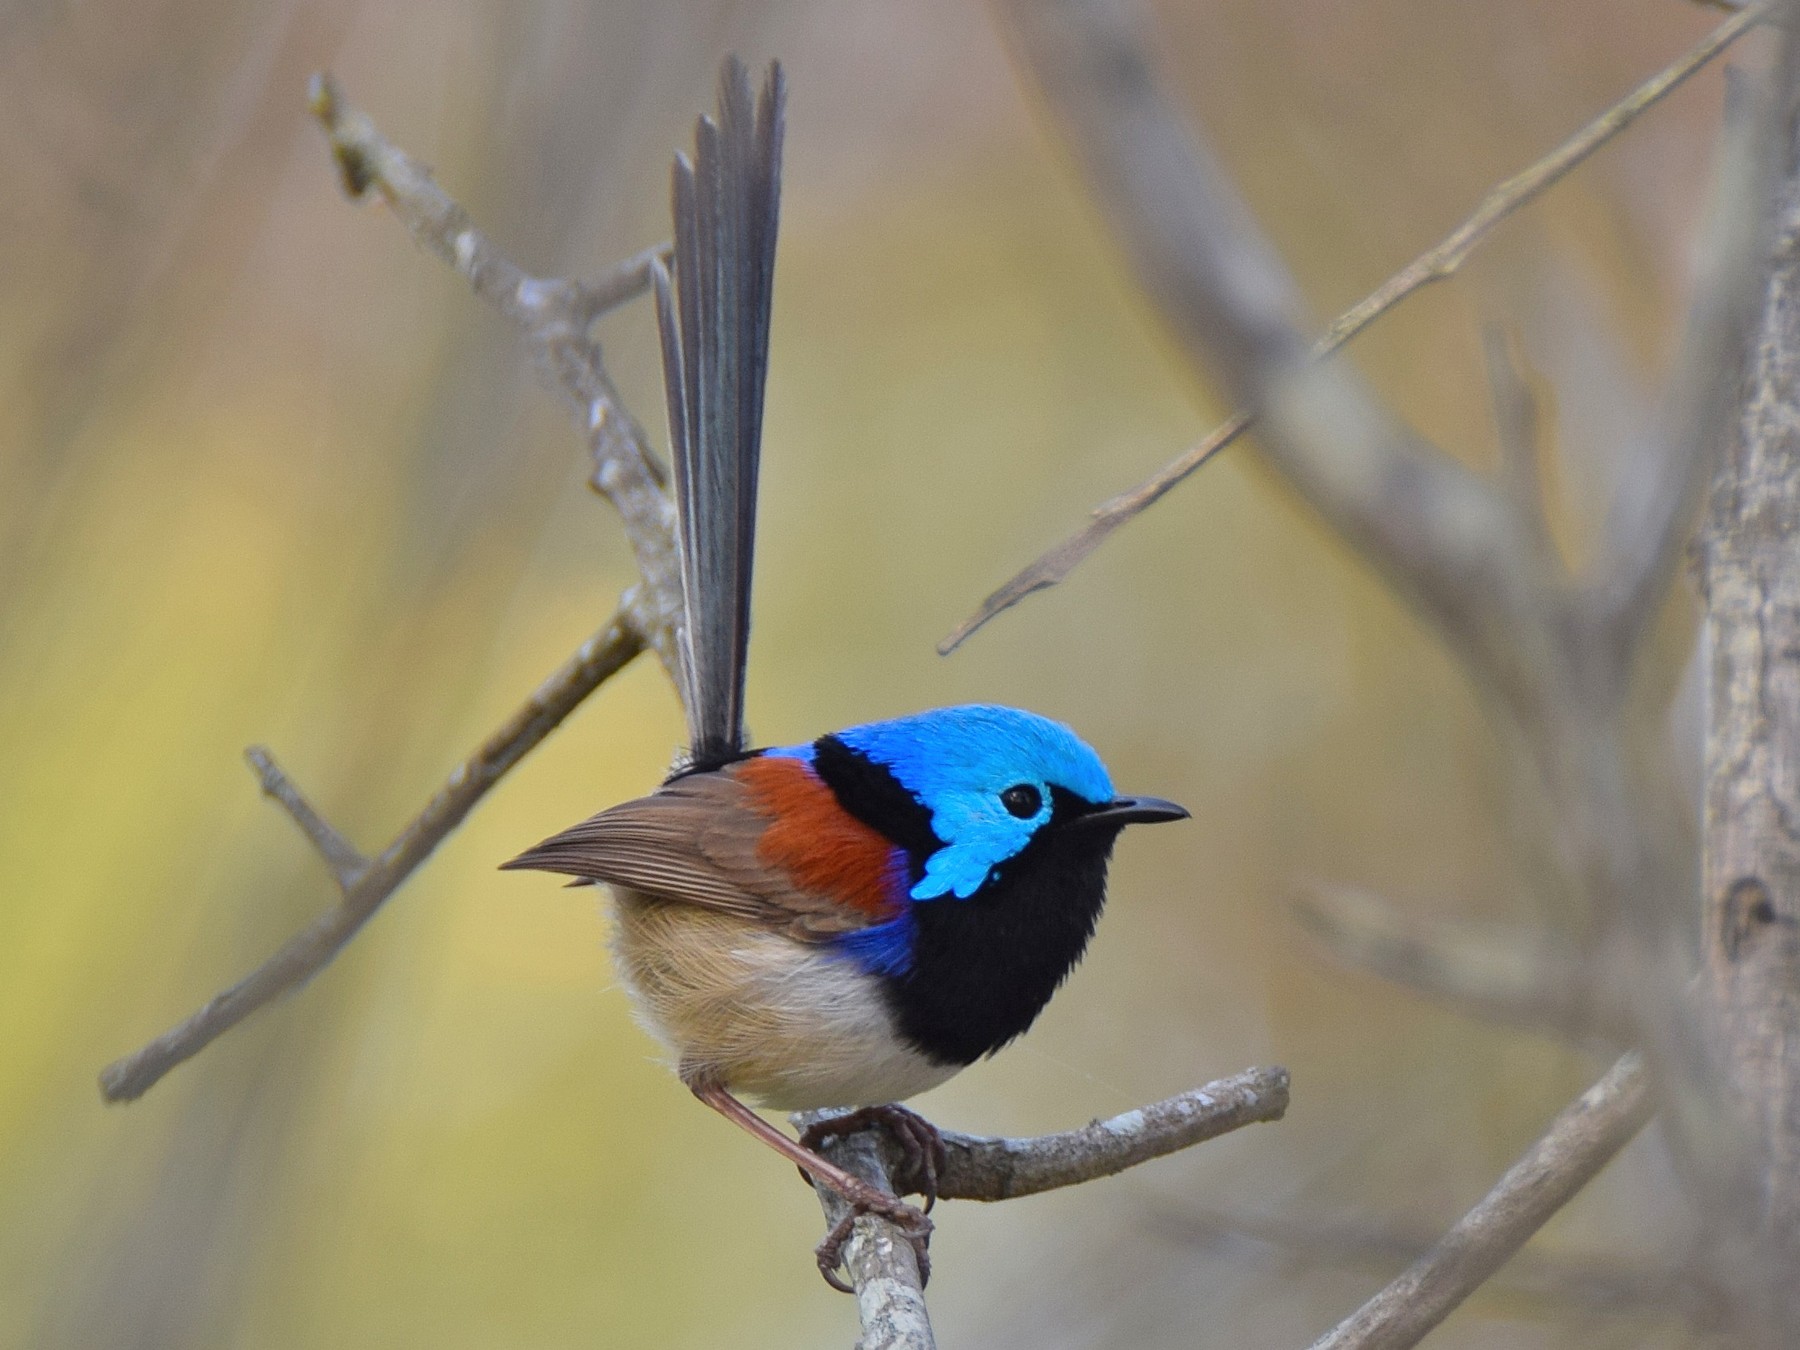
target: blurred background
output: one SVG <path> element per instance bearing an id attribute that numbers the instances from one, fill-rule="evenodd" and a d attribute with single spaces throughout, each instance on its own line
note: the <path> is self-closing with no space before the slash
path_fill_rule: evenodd
<path id="1" fill-rule="evenodd" d="M 242 974 L 335 897 L 321 866 L 240 763 L 243 745 L 267 742 L 327 815 L 367 849 L 381 846 L 467 751 L 610 612 L 632 565 L 608 508 L 586 488 L 583 444 L 507 329 L 378 207 L 347 204 L 304 103 L 307 75 L 324 68 L 526 268 L 589 274 L 666 234 L 666 173 L 728 50 L 787 62 L 792 92 L 750 708 L 764 743 L 958 699 L 1019 702 L 1074 723 L 1129 788 L 1186 802 L 1194 822 L 1126 839 L 1094 950 L 1027 1040 L 920 1102 L 941 1124 L 984 1134 L 1066 1128 L 1264 1061 L 1293 1070 L 1290 1116 L 1101 1183 L 1009 1205 L 940 1210 L 932 1309 L 946 1346 L 1304 1346 L 1467 1207 L 1601 1065 L 1566 1047 L 1483 1026 L 1317 960 L 1285 910 L 1297 881 L 1354 880 L 1430 913 L 1553 925 L 1575 921 L 1532 899 L 1528 818 L 1471 691 L 1428 634 L 1239 447 L 1110 543 L 1069 585 L 1004 616 L 947 661 L 932 646 L 1003 577 L 1228 413 L 1167 347 L 1019 83 L 988 14 L 954 0 L 656 4 L 415 0 L 13 0 L 0 9 L 0 1346 L 848 1346 L 856 1314 L 811 1268 L 819 1211 L 789 1169 L 691 1102 L 629 1017 L 591 894 L 494 867 L 527 843 L 657 782 L 683 732 L 673 692 L 647 659 L 607 686 L 487 800 L 332 968 L 127 1107 L 102 1107 L 95 1073 Z M 1698 38 L 1718 16 L 1684 2 L 1217 0 L 1160 7 L 1161 54 L 1324 317 L 1358 297 L 1462 218 L 1492 182 L 1520 168 Z M 1503 231 L 1455 283 L 1423 293 L 1357 343 L 1353 358 L 1424 433 L 1481 467 L 1497 452 L 1479 346 L 1483 322 L 1511 324 L 1548 400 L 1555 526 L 1576 556 L 1616 483 L 1679 319 L 1723 91 L 1712 68 Z M 1653 1130 L 1534 1243 L 1524 1274 L 1500 1279 L 1432 1339 L 1445 1347 L 1679 1346 L 1702 1334 L 1687 1316 L 1607 1292 L 1673 1261 L 1690 1235 Z M 662 440 L 651 315 L 641 303 L 604 321 L 609 360 L 630 404 Z M 1659 657 L 1672 685 L 1686 652 L 1677 614 Z"/>

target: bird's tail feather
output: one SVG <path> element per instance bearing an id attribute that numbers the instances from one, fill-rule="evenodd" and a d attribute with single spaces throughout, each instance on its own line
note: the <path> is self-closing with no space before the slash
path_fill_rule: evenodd
<path id="1" fill-rule="evenodd" d="M 759 98 L 753 102 L 746 70 L 734 56 L 723 67 L 718 116 L 699 119 L 694 159 L 678 154 L 673 171 L 675 287 L 660 265 L 653 267 L 672 443 L 684 600 L 680 679 L 689 722 L 691 766 L 704 769 L 728 761 L 744 749 L 743 714 L 762 413 L 778 215 L 785 84 L 780 66 L 772 62 Z"/>

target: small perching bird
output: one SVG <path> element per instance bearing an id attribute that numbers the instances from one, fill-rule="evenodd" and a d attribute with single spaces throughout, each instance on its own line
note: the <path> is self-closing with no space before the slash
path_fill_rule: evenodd
<path id="1" fill-rule="evenodd" d="M 844 1171 L 755 1114 L 742 1099 L 785 1110 L 872 1107 L 917 1155 L 929 1209 L 935 1130 L 894 1103 L 930 1089 L 1024 1033 L 1083 953 L 1104 902 L 1107 858 L 1125 824 L 1182 819 L 1188 812 L 1162 799 L 1117 796 L 1101 759 L 1063 725 L 1018 709 L 981 705 L 944 708 L 847 729 L 795 747 L 747 749 L 743 711 L 761 423 L 777 227 L 785 84 L 776 64 L 754 103 L 744 68 L 734 57 L 724 67 L 718 117 L 699 119 L 694 160 L 677 155 L 673 174 L 675 283 L 653 264 L 671 434 L 684 605 L 677 672 L 691 732 L 687 760 L 655 793 L 605 810 L 504 864 L 608 884 L 615 895 L 617 962 L 649 1028 L 672 1050 L 680 1077 L 697 1097 L 840 1193 L 856 1212 L 880 1212 L 910 1235 L 925 1267 L 926 1216 Z M 848 1218 L 819 1245 L 819 1267 L 833 1285 Z"/>

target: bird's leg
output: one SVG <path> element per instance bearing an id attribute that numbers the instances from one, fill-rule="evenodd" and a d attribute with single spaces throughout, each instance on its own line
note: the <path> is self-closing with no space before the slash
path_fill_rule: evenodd
<path id="1" fill-rule="evenodd" d="M 858 1213 L 875 1213 L 895 1225 L 912 1245 L 919 1267 L 921 1284 L 929 1278 L 928 1244 L 933 1225 L 921 1210 L 904 1202 L 825 1159 L 814 1150 L 788 1137 L 719 1085 L 701 1082 L 688 1084 L 695 1097 L 801 1168 L 812 1178 L 839 1194 L 850 1206 L 852 1211 L 834 1226 L 814 1251 L 822 1275 L 831 1286 L 844 1292 L 854 1292 L 836 1273 L 842 1259 L 842 1250 Z"/>
<path id="2" fill-rule="evenodd" d="M 896 1103 L 867 1107 L 816 1122 L 802 1133 L 799 1144 L 814 1151 L 827 1139 L 844 1137 L 865 1129 L 884 1128 L 902 1150 L 907 1169 L 894 1181 L 900 1193 L 917 1192 L 923 1197 L 923 1211 L 929 1213 L 936 1203 L 939 1178 L 947 1166 L 947 1156 L 942 1138 L 936 1127 L 916 1113 Z"/>

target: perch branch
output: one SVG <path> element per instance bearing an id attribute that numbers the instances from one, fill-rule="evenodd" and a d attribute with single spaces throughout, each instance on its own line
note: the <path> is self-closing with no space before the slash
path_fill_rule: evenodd
<path id="1" fill-rule="evenodd" d="M 357 870 L 339 905 L 322 915 L 243 980 L 219 994 L 179 1025 L 106 1068 L 99 1077 L 104 1098 L 116 1102 L 136 1099 L 174 1068 L 273 999 L 305 983 L 336 955 L 499 779 L 568 716 L 593 690 L 631 661 L 645 647 L 628 602 L 453 772 L 419 814 L 374 858 Z M 268 790 L 298 822 L 342 882 L 346 874 L 321 840 L 330 839 L 348 850 L 348 844 L 308 806 L 264 753 L 250 752 Z"/>
<path id="2" fill-rule="evenodd" d="M 856 1218 L 843 1257 L 857 1301 L 861 1329 L 857 1350 L 935 1350 L 935 1341 L 924 1296 L 924 1282 L 912 1245 L 896 1227 L 879 1215 L 865 1214 Z M 893 1176 L 900 1159 L 890 1155 L 886 1134 L 867 1129 L 827 1140 L 820 1150 L 825 1157 L 887 1193 L 894 1194 Z M 827 1185 L 814 1184 L 829 1230 L 849 1212 L 848 1203 Z M 795 1123 L 803 1128 L 830 1113 L 810 1112 L 795 1116 Z"/>
<path id="3" fill-rule="evenodd" d="M 1649 1082 L 1639 1056 L 1626 1054 L 1597 1083 L 1561 1113 L 1542 1136 L 1480 1202 L 1402 1274 L 1315 1344 L 1311 1350 L 1403 1350 L 1416 1344 L 1514 1254 L 1636 1135 L 1653 1112 Z"/>
<path id="4" fill-rule="evenodd" d="M 1255 1123 L 1280 1120 L 1289 1101 L 1289 1075 L 1283 1067 L 1257 1068 L 1072 1131 L 1024 1139 L 968 1136 L 950 1132 L 942 1134 L 949 1161 L 938 1188 L 941 1197 L 989 1202 L 1011 1199 L 1105 1177 Z"/>
<path id="5" fill-rule="evenodd" d="M 1493 189 L 1470 216 L 1440 242 L 1384 281 L 1375 291 L 1337 317 L 1313 345 L 1314 358 L 1328 356 L 1420 288 L 1453 275 L 1505 219 L 1541 195 L 1725 49 L 1762 18 L 1760 6 L 1736 12 L 1689 52 L 1629 93 L 1539 161 Z M 1185 452 L 1138 485 L 1095 507 L 1083 528 L 1051 548 L 987 597 L 976 611 L 939 644 L 939 653 L 947 655 L 994 617 L 1034 593 L 1060 584 L 1120 526 L 1144 511 L 1246 431 L 1255 421 L 1255 413 L 1242 408 Z"/>
<path id="6" fill-rule="evenodd" d="M 990 1202 L 1006 1200 L 1098 1179 L 1255 1123 L 1282 1119 L 1289 1101 L 1289 1074 L 1281 1067 L 1257 1068 L 1075 1130 L 1030 1138 L 982 1137 L 943 1131 L 947 1167 L 937 1183 L 940 1198 Z M 858 1218 L 845 1256 L 863 1319 L 862 1350 L 930 1350 L 932 1341 L 917 1268 L 909 1243 L 878 1215 Z M 889 1136 L 876 1128 L 830 1137 L 820 1148 L 827 1158 L 892 1193 L 905 1161 Z M 846 1212 L 841 1198 L 822 1185 L 817 1189 L 830 1226 Z M 807 1112 L 792 1118 L 800 1129 L 832 1118 L 837 1112 Z"/>
<path id="7" fill-rule="evenodd" d="M 334 80 L 319 74 L 310 87 L 310 108 L 326 133 L 346 191 L 354 198 L 378 192 L 418 244 L 450 264 L 475 293 L 520 328 L 535 357 L 582 421 L 594 463 L 593 485 L 617 510 L 644 582 L 639 601 L 643 628 L 667 668 L 674 671 L 673 631 L 681 604 L 672 507 L 664 488 L 664 476 L 643 429 L 623 406 L 587 330 L 601 313 L 648 290 L 651 261 L 666 254 L 666 245 L 645 250 L 591 282 L 535 278 L 513 263 L 474 225 L 466 211 L 437 185 L 426 169 L 387 140 L 364 113 L 348 104 Z"/>

